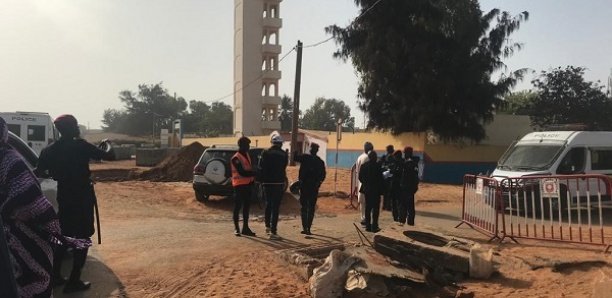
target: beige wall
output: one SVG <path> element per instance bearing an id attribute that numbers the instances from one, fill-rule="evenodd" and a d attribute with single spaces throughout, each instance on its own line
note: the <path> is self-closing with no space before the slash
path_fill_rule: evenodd
<path id="1" fill-rule="evenodd" d="M 529 116 L 515 115 L 496 115 L 493 122 L 486 126 L 487 139 L 482 142 L 483 145 L 498 145 L 507 146 L 515 140 L 519 139 L 529 133 L 535 131 L 530 125 L 530 120 Z"/>

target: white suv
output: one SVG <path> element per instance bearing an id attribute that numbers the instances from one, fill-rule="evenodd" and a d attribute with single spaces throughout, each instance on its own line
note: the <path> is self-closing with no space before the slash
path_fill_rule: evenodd
<path id="1" fill-rule="evenodd" d="M 23 158 L 30 169 L 33 170 L 36 166 L 38 162 L 38 156 L 33 149 L 28 146 L 23 140 L 11 132 L 9 132 L 8 144 L 20 154 Z M 38 177 L 41 187 L 43 193 L 51 203 L 56 211 L 56 213 L 58 209 L 57 198 L 56 200 L 57 192 L 57 182 L 50 178 L 46 178 Z"/>

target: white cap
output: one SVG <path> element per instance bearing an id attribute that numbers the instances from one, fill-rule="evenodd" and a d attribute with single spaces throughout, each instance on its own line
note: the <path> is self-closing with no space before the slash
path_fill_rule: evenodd
<path id="1" fill-rule="evenodd" d="M 271 137 L 271 143 L 276 144 L 278 144 L 283 143 L 283 139 L 281 135 L 277 134 L 273 134 Z"/>

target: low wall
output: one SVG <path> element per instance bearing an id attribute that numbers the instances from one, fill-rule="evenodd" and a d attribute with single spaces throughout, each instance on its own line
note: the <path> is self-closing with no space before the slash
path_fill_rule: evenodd
<path id="1" fill-rule="evenodd" d="M 126 160 L 131 159 L 132 155 L 136 154 L 135 153 L 135 148 L 132 144 L 132 146 L 122 146 L 124 145 L 117 147 L 113 147 L 113 150 L 115 154 L 115 159 L 118 160 Z"/>

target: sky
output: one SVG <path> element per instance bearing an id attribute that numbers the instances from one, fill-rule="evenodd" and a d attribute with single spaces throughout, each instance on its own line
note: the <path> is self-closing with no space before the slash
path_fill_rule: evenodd
<path id="1" fill-rule="evenodd" d="M 93 129 L 100 127 L 103 111 L 110 108 L 119 109 L 123 107 L 117 96 L 122 89 L 136 91 L 139 84 L 153 84 L 161 82 L 168 91 L 189 100 L 220 101 L 232 105 L 233 67 L 233 0 L 163 0 L 3 0 L 0 8 L 0 111 L 30 111 L 47 112 L 54 116 L 66 113 L 74 114 L 81 123 Z M 531 17 L 511 37 L 513 41 L 523 43 L 525 48 L 505 61 L 508 72 L 527 67 L 535 72 L 517 86 L 515 90 L 530 89 L 534 74 L 559 66 L 571 65 L 587 67 L 585 77 L 589 80 L 606 82 L 612 70 L 612 0 L 573 1 L 569 0 L 481 0 L 481 8 L 486 11 L 497 7 L 514 15 L 527 10 Z M 364 114 L 356 108 L 358 79 L 351 64 L 331 57 L 337 47 L 332 40 L 315 47 L 304 48 L 300 99 L 302 111 L 311 106 L 317 97 L 336 98 L 348 103 L 359 127 L 364 124 Z M 359 12 L 353 0 L 283 0 L 279 13 L 284 22 L 279 36 L 284 56 L 300 39 L 306 46 L 328 39 L 323 29 L 330 24 L 348 25 Z M 279 63 L 282 74 L 280 93 L 294 97 L 295 51 Z"/>

